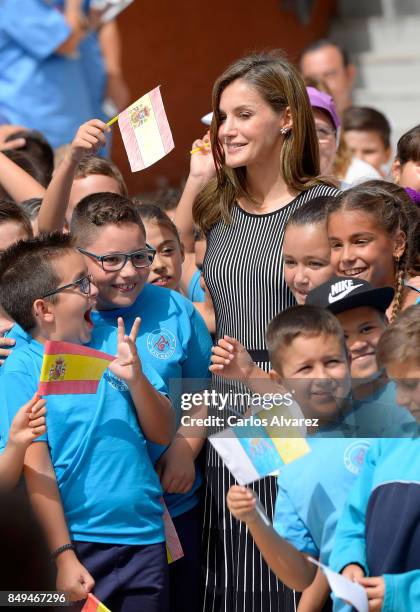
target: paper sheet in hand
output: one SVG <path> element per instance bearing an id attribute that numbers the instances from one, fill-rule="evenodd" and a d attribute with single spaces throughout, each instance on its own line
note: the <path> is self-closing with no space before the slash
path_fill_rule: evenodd
<path id="1" fill-rule="evenodd" d="M 254 481 L 265 477 L 287 464 L 310 452 L 310 448 L 304 436 L 307 430 L 293 426 L 288 428 L 287 423 L 303 416 L 296 403 L 289 407 L 279 406 L 268 411 L 263 410 L 251 416 L 254 423 L 263 422 L 263 426 L 255 424 L 233 426 L 209 437 L 209 440 L 239 484 L 246 485 Z M 286 437 L 288 429 L 291 437 Z M 278 425 L 279 421 L 286 424 Z"/>
<path id="2" fill-rule="evenodd" d="M 333 571 L 329 568 L 321 563 L 310 557 L 307 558 L 316 565 L 321 568 L 327 579 L 332 592 L 341 599 L 348 602 L 359 612 L 368 612 L 368 601 L 365 589 L 360 585 L 351 581 L 345 577 Z"/>
<path id="3" fill-rule="evenodd" d="M 124 10 L 131 4 L 132 4 L 134 0 L 108 0 L 106 10 L 102 13 L 101 18 L 101 23 L 106 23 L 114 19 Z"/>
<path id="4" fill-rule="evenodd" d="M 170 128 L 163 105 L 159 87 L 156 88 L 144 95 L 118 115 L 118 123 L 131 168 L 133 172 L 145 169 L 164 157 L 174 148 L 174 144 Z"/>

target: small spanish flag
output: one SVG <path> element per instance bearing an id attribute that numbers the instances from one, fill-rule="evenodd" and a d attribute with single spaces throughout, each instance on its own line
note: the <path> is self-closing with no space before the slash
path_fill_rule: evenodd
<path id="1" fill-rule="evenodd" d="M 100 380 L 105 370 L 114 357 L 105 353 L 80 345 L 65 342 L 47 341 L 45 345 L 39 387 L 40 395 L 63 394 L 92 394 L 96 393 Z"/>
<path id="2" fill-rule="evenodd" d="M 108 122 L 109 126 L 117 120 L 132 172 L 142 170 L 150 166 L 168 154 L 175 147 L 159 88 L 158 86 L 133 103 L 118 115 Z"/>
<path id="3" fill-rule="evenodd" d="M 86 602 L 83 607 L 81 612 L 111 612 L 109 608 L 99 601 L 93 594 L 89 593 Z"/>

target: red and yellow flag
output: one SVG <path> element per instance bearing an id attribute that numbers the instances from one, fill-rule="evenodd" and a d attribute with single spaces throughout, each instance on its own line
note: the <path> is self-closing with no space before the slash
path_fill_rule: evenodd
<path id="1" fill-rule="evenodd" d="M 99 382 L 105 370 L 114 357 L 103 352 L 79 345 L 66 342 L 46 341 L 39 385 L 39 391 L 40 395 L 61 394 L 92 394 L 96 393 Z"/>
<path id="2" fill-rule="evenodd" d="M 93 594 L 89 593 L 86 602 L 83 607 L 81 612 L 111 612 L 109 608 L 99 601 Z"/>

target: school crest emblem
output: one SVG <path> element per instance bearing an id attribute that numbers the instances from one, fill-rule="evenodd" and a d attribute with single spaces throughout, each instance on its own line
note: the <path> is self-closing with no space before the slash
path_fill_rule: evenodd
<path id="1" fill-rule="evenodd" d="M 136 106 L 129 111 L 129 116 L 132 127 L 135 129 L 145 124 L 150 117 L 151 109 L 147 106 L 143 104 L 138 105 L 140 106 Z"/>
<path id="2" fill-rule="evenodd" d="M 176 347 L 176 338 L 172 332 L 164 328 L 160 328 L 155 330 L 148 335 L 147 340 L 147 347 L 150 353 L 156 358 L 162 360 L 169 359 L 174 354 Z"/>
<path id="3" fill-rule="evenodd" d="M 54 381 L 64 380 L 65 375 L 66 371 L 66 364 L 64 358 L 58 357 L 49 370 L 48 378 L 49 382 Z"/>
<path id="4" fill-rule="evenodd" d="M 366 442 L 361 442 L 359 441 L 349 445 L 346 449 L 344 455 L 344 463 L 347 469 L 353 474 L 357 475 L 361 471 L 365 458 L 366 453 L 369 448 L 369 444 Z"/>

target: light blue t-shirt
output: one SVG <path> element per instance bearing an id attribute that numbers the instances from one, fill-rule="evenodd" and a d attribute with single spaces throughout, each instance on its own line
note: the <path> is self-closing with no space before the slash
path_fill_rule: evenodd
<path id="1" fill-rule="evenodd" d="M 193 302 L 205 302 L 205 293 L 200 284 L 200 279 L 202 274 L 201 270 L 196 270 L 191 279 L 188 288 L 187 294 L 189 299 Z"/>
<path id="2" fill-rule="evenodd" d="M 68 527 L 72 540 L 104 543 L 145 545 L 164 541 L 160 483 L 149 456 L 146 441 L 138 422 L 135 408 L 126 384 L 107 369 L 101 380 L 96 394 L 47 395 L 47 434 L 37 440 L 47 441 L 56 475 Z M 30 399 L 37 390 L 43 355 L 43 346 L 33 340 L 14 351 L 2 367 L 3 371 L 0 381 L 0 403 L 2 436 L 7 436 L 8 425 L 20 407 Z M 163 380 L 145 365 L 144 372 L 158 390 L 165 390 Z"/>
<path id="3" fill-rule="evenodd" d="M 281 469 L 278 479 L 278 495 L 276 499 L 275 514 L 273 524 L 276 531 L 299 550 L 321 560 L 328 565 L 328 558 L 332 548 L 332 542 L 336 523 L 344 505 L 349 491 L 362 467 L 365 454 L 371 443 L 370 439 L 359 439 L 310 437 L 308 441 L 312 451 Z"/>
<path id="4" fill-rule="evenodd" d="M 60 10 L 62 2 L 55 0 L 27 0 L 23 3 L 15 0 L 1 0 L 0 5 L 0 113 L 6 116 L 9 122 L 19 124 L 31 129 L 36 129 L 42 132 L 54 148 L 71 142 L 79 126 L 94 116 L 90 93 L 78 54 L 69 57 L 54 52 L 69 37 L 71 30 Z"/>
<path id="5" fill-rule="evenodd" d="M 93 345 L 100 350 L 113 354 L 116 349 L 116 337 L 117 319 L 120 315 L 124 319 L 126 332 L 129 332 L 137 315 L 141 317 L 141 325 L 136 345 L 143 365 L 147 364 L 157 371 L 167 387 L 176 412 L 178 426 L 181 416 L 181 395 L 187 383 L 189 391 L 195 392 L 203 389 L 208 378 L 212 343 L 208 330 L 201 316 L 187 299 L 175 291 L 146 284 L 136 301 L 131 307 L 91 313 L 95 325 L 92 338 Z M 189 493 L 181 495 L 175 494 L 165 494 L 164 499 L 173 518 L 193 508 L 198 502 L 198 489 L 201 483 L 201 477 L 196 469 L 196 479 L 192 489 Z M 158 445 L 148 445 L 154 463 L 164 451 L 166 447 Z M 115 333 L 110 335 L 110 326 L 114 328 Z"/>

